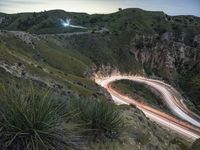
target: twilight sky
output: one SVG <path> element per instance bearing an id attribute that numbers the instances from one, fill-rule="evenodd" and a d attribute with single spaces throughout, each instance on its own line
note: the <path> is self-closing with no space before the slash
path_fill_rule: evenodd
<path id="1" fill-rule="evenodd" d="M 66 11 L 80 12 L 95 13 L 109 13 L 114 12 L 118 10 L 118 8 L 141 8 L 146 10 L 163 11 L 168 14 L 171 15 L 193 15 L 200 16 L 200 0 L 0 0 L 0 12 L 8 13 L 27 12 L 37 12 L 46 10 L 57 9 L 62 9 Z"/>

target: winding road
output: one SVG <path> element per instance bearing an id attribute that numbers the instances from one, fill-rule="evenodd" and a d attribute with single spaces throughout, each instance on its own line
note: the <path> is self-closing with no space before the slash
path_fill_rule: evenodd
<path id="1" fill-rule="evenodd" d="M 161 81 L 147 78 L 139 76 L 119 75 L 110 75 L 112 76 L 105 77 L 101 77 L 101 78 L 97 76 L 95 79 L 96 83 L 107 89 L 115 103 L 120 104 L 124 104 L 133 105 L 137 107 L 139 109 L 150 119 L 167 128 L 172 130 L 190 140 L 195 140 L 199 138 L 200 138 L 200 116 L 189 110 L 184 102 L 184 100 L 179 92 L 169 85 Z M 129 80 L 137 82 L 148 85 L 153 88 L 157 90 L 162 96 L 164 102 L 172 112 L 175 116 L 166 113 L 156 109 L 146 104 L 142 103 L 139 102 L 131 98 L 121 94 L 116 91 L 110 86 L 112 82 L 119 80 L 123 80 L 124 79 Z M 178 117 L 182 119 L 177 119 Z"/>

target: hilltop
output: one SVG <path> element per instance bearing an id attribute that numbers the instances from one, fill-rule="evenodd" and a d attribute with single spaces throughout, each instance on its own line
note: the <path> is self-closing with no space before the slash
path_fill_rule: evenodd
<path id="1" fill-rule="evenodd" d="M 112 31 L 123 31 L 125 30 L 131 32 L 131 31 L 138 32 L 147 33 L 154 34 L 152 33 L 162 34 L 167 31 L 175 32 L 179 32 L 179 33 L 183 32 L 198 33 L 199 31 L 199 21 L 200 21 L 199 17 L 191 16 L 170 16 L 162 12 L 158 12 L 146 11 L 139 9 L 135 9 L 129 8 L 131 9 L 126 9 L 110 14 L 95 14 L 91 15 L 84 13 L 80 13 L 66 12 L 62 10 L 56 10 L 46 11 L 38 13 L 28 13 L 10 14 L 12 15 L 4 14 L 0 14 L 1 20 L 0 28 L 7 30 L 21 30 L 32 33 L 60 33 L 72 31 L 67 29 L 62 28 L 61 23 L 60 25 L 59 19 L 64 19 L 68 18 L 72 19 L 72 23 L 88 27 L 88 29 L 92 29 L 104 27 L 108 28 Z"/>

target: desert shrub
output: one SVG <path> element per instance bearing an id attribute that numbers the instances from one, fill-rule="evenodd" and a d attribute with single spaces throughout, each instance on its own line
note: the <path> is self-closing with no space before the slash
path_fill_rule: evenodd
<path id="1" fill-rule="evenodd" d="M 50 96 L 49 92 L 41 90 L 39 91 L 33 88 L 33 86 L 26 87 L 11 85 L 7 87 L 0 85 L 0 128 L 1 126 L 0 135 L 0 149 L 17 150 L 57 150 L 68 149 L 78 144 L 73 142 L 75 137 L 72 131 L 67 128 L 67 121 L 72 117 L 71 111 L 65 109 L 65 104 L 57 104 L 55 100 Z"/>
<path id="2" fill-rule="evenodd" d="M 112 140 L 108 140 L 104 142 L 93 143 L 95 144 L 91 146 L 94 148 L 92 149 L 97 150 L 120 150 L 121 149 L 120 146 L 119 142 L 117 142 Z"/>
<path id="3" fill-rule="evenodd" d="M 105 100 L 89 99 L 85 99 L 70 97 L 68 98 L 53 94 L 52 92 L 41 89 L 40 90 L 36 89 L 37 86 L 28 85 L 10 84 L 6 86 L 0 84 L 0 149 L 11 150 L 56 150 L 77 149 L 84 145 L 85 142 L 100 141 L 105 141 L 108 139 L 115 139 L 120 135 L 120 130 L 123 126 L 123 120 L 119 110 L 115 105 L 110 103 Z"/>
<path id="4" fill-rule="evenodd" d="M 120 130 L 123 126 L 123 120 L 118 109 L 112 104 L 104 100 L 100 100 L 84 99 L 82 100 L 78 99 L 74 99 L 72 102 L 71 106 L 72 106 L 77 109 L 79 115 L 79 120 L 81 120 L 83 125 L 85 129 L 87 129 L 85 133 L 90 137 L 91 137 L 95 140 L 105 140 L 103 139 L 108 138 L 112 139 L 117 138 L 120 132 Z"/>
<path id="5" fill-rule="evenodd" d="M 194 141 L 191 147 L 191 150 L 199 150 L 200 144 L 200 139 L 196 139 L 198 140 Z"/>

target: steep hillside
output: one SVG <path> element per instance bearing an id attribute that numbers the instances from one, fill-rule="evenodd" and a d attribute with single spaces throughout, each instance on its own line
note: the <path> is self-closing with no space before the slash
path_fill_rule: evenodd
<path id="1" fill-rule="evenodd" d="M 178 34 L 182 32 L 187 32 L 191 35 L 186 36 L 192 36 L 200 31 L 199 27 L 200 25 L 199 23 L 200 19 L 194 16 L 169 16 L 161 12 L 156 12 L 146 11 L 139 9 L 126 9 L 115 13 L 103 15 L 99 14 L 90 15 L 83 13 L 77 13 L 67 12 L 60 10 L 45 11 L 38 13 L 25 13 L 8 15 L 6 14 L 0 14 L 1 19 L 0 28 L 8 30 L 21 30 L 33 33 L 61 33 L 65 32 L 74 31 L 73 29 L 67 29 L 62 27 L 60 23 L 60 19 L 64 19 L 68 18 L 72 19 L 72 24 L 75 24 L 87 27 L 87 29 L 97 29 L 102 27 L 106 27 L 115 32 L 122 31 L 120 32 L 127 31 L 131 31 L 145 33 L 151 33 L 149 34 L 155 33 L 162 34 L 167 31 L 175 32 Z"/>
<path id="2" fill-rule="evenodd" d="M 38 13 L 26 13 L 9 15 L 1 13 L 0 30 L 22 30 L 36 35 L 31 35 L 21 32 L 11 32 L 5 39 L 5 33 L 1 32 L 1 42 L 6 48 L 21 52 L 30 58 L 40 62 L 51 66 L 63 71 L 63 73 L 67 73 L 83 77 L 83 74 L 91 74 L 91 72 L 96 70 L 103 65 L 115 67 L 124 72 L 130 72 L 139 74 L 156 75 L 176 86 L 182 90 L 184 95 L 196 105 L 199 110 L 200 104 L 198 100 L 200 95 L 199 90 L 200 86 L 199 82 L 199 78 L 200 36 L 200 18 L 193 16 L 169 16 L 161 12 L 156 12 L 144 11 L 140 9 L 126 9 L 115 13 L 104 15 L 94 14 L 96 15 L 90 15 L 82 13 L 72 13 L 59 10 L 55 10 Z M 71 18 L 73 24 L 88 27 L 85 29 L 64 28 L 61 24 L 60 19 Z M 22 46 L 21 44 L 23 41 L 30 46 Z M 56 35 L 51 33 L 66 33 Z M 30 36 L 34 40 L 30 41 Z M 35 34 L 46 33 L 42 35 Z M 13 40 L 14 37 L 18 39 Z M 33 49 L 28 51 L 26 49 Z M 74 34 L 69 34 L 74 32 Z"/>
<path id="3" fill-rule="evenodd" d="M 68 96 L 89 97 L 101 99 L 110 99 L 109 94 L 97 85 L 90 78 L 96 71 L 103 70 L 103 74 L 107 74 L 116 69 L 123 73 L 129 73 L 142 75 L 162 79 L 176 87 L 186 98 L 192 109 L 195 109 L 194 104 L 199 111 L 200 109 L 200 18 L 193 16 L 169 16 L 161 12 L 155 12 L 145 11 L 138 9 L 127 9 L 112 14 L 102 15 L 98 14 L 92 15 L 81 13 L 73 13 L 60 10 L 55 10 L 38 13 L 4 14 L 0 13 L 0 81 L 5 83 L 14 80 L 31 80 L 46 87 L 49 87 L 61 95 Z M 166 141 L 154 132 L 155 125 L 148 127 L 148 139 L 140 140 L 147 136 L 142 132 L 148 123 L 147 119 L 138 110 L 134 108 L 135 113 L 130 115 L 131 111 L 127 108 L 129 110 L 123 110 L 131 121 L 140 123 L 135 125 L 139 131 L 134 130 L 133 135 L 124 136 L 126 140 L 130 136 L 137 135 L 141 138 L 132 137 L 137 144 L 136 149 L 145 149 L 151 147 L 151 149 L 167 149 L 169 145 L 175 149 L 180 141 L 173 140 L 174 136 L 164 132 L 162 137 L 169 137 Z M 72 19 L 72 24 L 88 27 L 84 29 L 66 28 L 61 25 L 60 19 L 65 19 L 68 18 Z M 124 146 L 133 146 L 134 144 L 130 143 Z M 142 123 L 144 127 L 140 128 Z M 151 144 L 155 142 L 158 144 Z"/>
<path id="4" fill-rule="evenodd" d="M 146 74 L 159 76 L 168 82 L 175 85 L 182 90 L 186 97 L 190 99 L 199 109 L 199 90 L 200 86 L 199 82 L 199 78 L 200 36 L 200 18 L 193 16 L 169 16 L 161 12 L 156 12 L 144 11 L 140 9 L 126 9 L 112 14 L 104 15 L 94 14 L 96 15 L 90 15 L 82 13 L 72 13 L 59 10 L 55 10 L 38 13 L 27 13 L 7 15 L 1 13 L 0 30 L 21 30 L 32 33 L 39 34 L 43 33 L 47 34 L 54 33 L 67 33 L 58 35 L 30 35 L 25 33 L 15 32 L 11 32 L 6 38 L 1 31 L 1 39 L 2 47 L 22 52 L 25 56 L 55 68 L 63 71 L 63 73 L 67 73 L 83 77 L 83 73 L 88 74 L 90 69 L 101 67 L 102 65 L 115 67 L 124 72 L 130 72 L 144 74 L 143 68 Z M 61 24 L 60 19 L 71 18 L 73 24 L 88 27 L 85 29 L 64 28 Z M 23 41 L 30 46 L 21 46 Z M 75 32 L 75 34 L 70 34 L 67 32 Z M 34 39 L 32 42 L 30 37 Z M 12 39 L 17 37 L 19 39 Z M 28 48 L 32 50 L 27 51 Z"/>
<path id="5" fill-rule="evenodd" d="M 184 41 L 185 36 L 182 36 L 183 41 L 174 41 L 174 33 L 165 32 L 158 41 L 157 36 L 147 36 L 139 35 L 133 38 L 132 45 L 132 49 L 129 50 L 134 54 L 136 59 L 144 66 L 145 72 L 149 75 L 153 76 L 155 75 L 163 79 L 173 85 L 177 87 L 181 91 L 182 89 L 184 95 L 195 104 L 199 110 L 199 90 L 200 86 L 199 82 L 200 76 L 199 68 L 200 70 L 200 50 L 198 38 L 199 34 L 194 37 L 193 44 L 196 42 L 195 46 L 188 45 Z M 137 43 L 139 43 L 140 47 L 137 47 Z"/>

